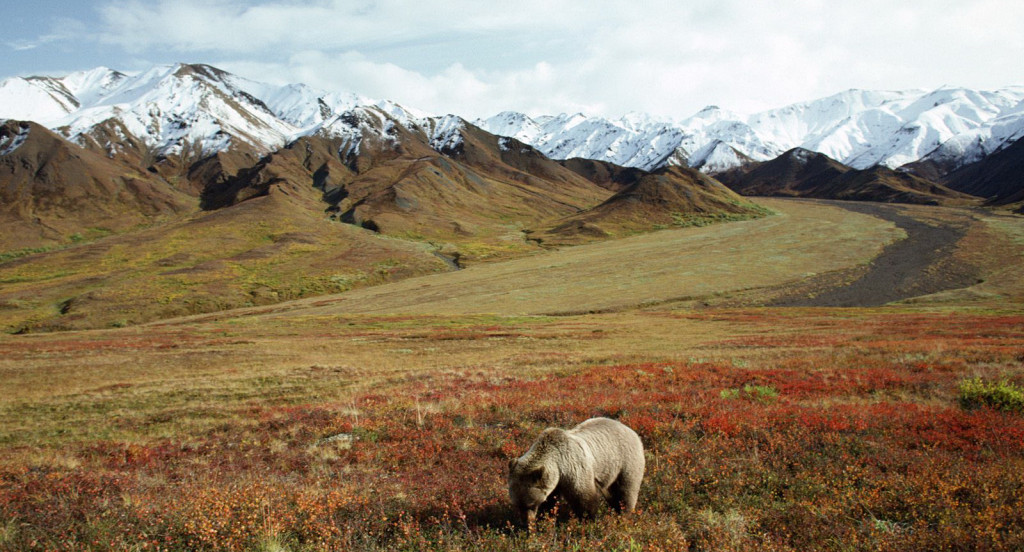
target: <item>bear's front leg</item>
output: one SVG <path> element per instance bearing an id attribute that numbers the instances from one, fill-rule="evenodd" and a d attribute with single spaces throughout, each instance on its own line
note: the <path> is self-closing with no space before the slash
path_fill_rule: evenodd
<path id="1" fill-rule="evenodd" d="M 577 517 L 582 518 L 590 518 L 595 517 L 599 510 L 601 503 L 605 501 L 605 497 L 592 478 L 584 478 L 583 481 L 576 482 L 572 485 L 565 488 L 563 495 Z"/>

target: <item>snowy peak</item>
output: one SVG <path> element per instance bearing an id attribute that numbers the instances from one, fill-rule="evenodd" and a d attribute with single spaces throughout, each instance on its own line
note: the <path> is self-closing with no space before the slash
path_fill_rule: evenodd
<path id="1" fill-rule="evenodd" d="M 0 82 L 0 119 L 32 120 L 45 125 L 68 115 L 79 107 L 79 102 L 59 80 L 43 77 L 35 77 L 27 78 L 15 77 Z"/>
<path id="2" fill-rule="evenodd" d="M 489 119 L 476 121 L 477 126 L 494 134 L 511 137 L 535 147 L 553 159 L 586 158 L 649 170 L 667 164 L 680 142 L 682 131 L 671 127 L 670 123 L 652 117 L 630 114 L 618 120 L 590 117 L 577 113 L 532 119 L 521 113 L 505 112 Z"/>
<path id="3" fill-rule="evenodd" d="M 949 171 L 991 155 L 1024 136 L 1024 86 L 988 91 L 943 87 L 935 90 L 877 91 L 851 89 L 830 96 L 745 116 L 711 105 L 686 118 L 669 118 L 634 112 L 613 120 L 576 113 L 532 117 L 509 110 L 473 123 L 492 134 L 514 138 L 555 159 L 585 158 L 648 170 L 669 166 L 691 166 L 712 174 L 754 161 L 766 161 L 797 147 L 824 154 L 858 170 L 878 165 L 893 168 L 924 160 Z M 154 67 L 137 74 L 127 74 L 103 67 L 59 77 L 13 78 L 0 82 L 0 119 L 33 120 L 77 142 L 103 148 L 112 155 L 120 148 L 131 147 L 159 155 L 173 155 L 186 149 L 207 154 L 238 148 L 257 155 L 271 152 L 303 136 L 320 135 L 343 138 L 352 154 L 373 140 L 383 146 L 394 142 L 397 126 L 424 136 L 437 151 L 454 151 L 466 121 L 453 115 L 437 118 L 387 100 L 374 100 L 351 93 L 323 91 L 301 84 L 275 85 L 244 79 L 208 65 L 175 64 Z"/>
<path id="4" fill-rule="evenodd" d="M 341 140 L 338 152 L 340 159 L 351 167 L 355 167 L 359 157 L 371 150 L 375 151 L 385 148 L 392 148 L 397 145 L 396 126 L 394 120 L 376 107 L 369 106 L 352 108 L 340 113 L 334 114 L 331 118 L 312 128 L 309 134 Z"/>
<path id="5" fill-rule="evenodd" d="M 709 105 L 690 117 L 683 121 L 683 126 L 690 127 L 701 127 L 721 121 L 726 120 L 736 121 L 743 119 L 740 115 L 736 113 L 724 110 L 715 105 Z"/>
<path id="6" fill-rule="evenodd" d="M 260 100 L 267 109 L 279 119 L 298 129 L 299 134 L 305 135 L 312 132 L 335 115 L 352 109 L 360 105 L 370 105 L 372 101 L 352 93 L 332 92 L 315 89 L 304 84 L 289 84 L 281 86 L 267 85 L 232 75 L 225 77 L 225 82 L 230 86 Z"/>
<path id="7" fill-rule="evenodd" d="M 717 173 L 741 166 L 750 161 L 749 157 L 738 151 L 735 147 L 721 140 L 716 140 L 701 148 L 691 156 L 688 163 L 690 167 L 695 168 L 705 173 Z"/>
<path id="8" fill-rule="evenodd" d="M 588 158 L 648 170 L 673 165 L 699 166 L 704 154 L 694 157 L 694 153 L 716 141 L 722 142 L 742 153 L 737 159 L 749 157 L 758 160 L 770 158 L 776 149 L 765 143 L 745 122 L 732 118 L 736 115 L 712 106 L 679 123 L 667 119 L 631 114 L 616 120 L 600 118 L 589 118 L 579 114 L 531 119 L 522 114 L 506 112 L 492 118 L 478 121 L 477 125 L 494 134 L 510 136 L 535 147 L 553 159 Z"/>
<path id="9" fill-rule="evenodd" d="M 112 92 L 128 77 L 124 74 L 105 67 L 100 67 L 92 70 L 73 73 L 60 80 L 63 85 L 76 99 L 80 105 L 90 105 L 95 103 Z"/>
<path id="10" fill-rule="evenodd" d="M 522 142 L 532 144 L 539 141 L 540 136 L 543 132 L 541 126 L 535 121 L 524 114 L 511 111 L 505 111 L 485 120 L 476 120 L 476 125 L 498 135 L 513 138 Z"/>
<path id="11" fill-rule="evenodd" d="M 63 116 L 44 119 L 46 125 L 61 131 L 68 138 L 81 143 L 100 140 L 97 128 L 108 129 L 114 125 L 140 140 L 158 154 L 178 153 L 184 147 L 198 145 L 206 154 L 227 149 L 235 140 L 263 152 L 282 146 L 294 128 L 273 115 L 263 102 L 231 84 L 228 74 L 211 66 L 177 64 L 155 67 L 134 77 L 104 68 L 70 75 L 61 79 L 54 79 L 74 100 L 77 109 L 68 110 Z M 100 144 L 112 153 L 119 145 L 110 142 Z"/>
<path id="12" fill-rule="evenodd" d="M 436 151 L 443 154 L 450 154 L 458 151 L 464 141 L 462 133 L 464 131 L 466 123 L 462 118 L 454 115 L 448 115 L 431 121 L 430 146 Z"/>
<path id="13" fill-rule="evenodd" d="M 1024 135 L 1024 88 L 1016 86 L 990 92 L 947 87 L 936 90 L 874 91 L 852 89 L 820 99 L 744 116 L 711 105 L 680 121 L 631 114 L 618 120 L 562 115 L 532 119 L 516 112 L 505 112 L 477 123 L 490 132 L 515 138 L 532 145 L 555 159 L 582 157 L 650 170 L 679 163 L 717 173 L 752 161 L 766 161 L 797 147 L 825 154 L 857 169 L 879 165 L 894 168 L 932 155 L 947 158 L 977 160 Z"/>
<path id="14" fill-rule="evenodd" d="M 874 91 L 850 90 L 828 97 L 754 115 L 750 125 L 761 134 L 772 136 L 775 143 L 783 147 L 802 147 L 825 154 L 855 168 L 861 169 L 879 165 L 894 168 L 921 159 L 947 141 L 967 132 L 986 127 L 1024 98 L 1020 90 L 1007 89 L 991 92 L 983 92 L 950 88 L 942 88 L 932 91 Z"/>
<path id="15" fill-rule="evenodd" d="M 59 77 L 12 78 L 0 83 L 0 118 L 38 121 L 75 142 L 105 149 L 110 156 L 130 146 L 147 150 L 140 155 L 175 155 L 187 150 L 209 154 L 240 148 L 257 155 L 272 152 L 301 137 L 314 134 L 343 139 L 347 153 L 354 154 L 369 143 L 363 137 L 384 147 L 394 143 L 395 125 L 423 132 L 431 116 L 387 100 L 373 100 L 350 93 L 318 90 L 303 84 L 273 85 L 241 78 L 207 64 L 175 64 L 154 67 L 132 76 L 103 67 Z"/>

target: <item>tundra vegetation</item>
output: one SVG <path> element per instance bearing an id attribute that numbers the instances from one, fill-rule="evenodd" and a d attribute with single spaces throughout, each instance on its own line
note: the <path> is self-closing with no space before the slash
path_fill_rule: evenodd
<path id="1" fill-rule="evenodd" d="M 1024 420 L 1019 411 L 965 398 L 976 389 L 1017 389 L 1024 381 L 1024 318 L 1018 312 L 888 309 L 756 309 L 621 313 L 568 317 L 297 316 L 273 322 L 255 316 L 96 332 L 19 336 L 0 342 L 3 392 L 0 413 L 0 550 L 681 550 L 883 550 L 1020 549 L 1024 542 Z M 542 518 L 533 534 L 513 529 L 505 479 L 506 461 L 524 450 L 545 426 L 567 427 L 591 416 L 613 416 L 636 430 L 644 442 L 648 467 L 636 514 L 586 520 Z"/>
<path id="2" fill-rule="evenodd" d="M 1020 218 L 932 208 L 906 208 L 922 221 L 964 224 L 963 236 L 942 263 L 924 267 L 942 285 L 946 266 L 971 266 L 979 283 L 877 308 L 757 307 L 794 292 L 807 296 L 866 272 L 868 260 L 900 233 L 894 226 L 861 214 L 813 222 L 814 204 L 775 202 L 779 214 L 762 220 L 671 230 L 502 263 L 345 293 L 119 328 L 0 336 L 0 550 L 769 550 L 1024 550 L 1024 416 L 1019 405 L 1024 377 L 1024 235 Z M 577 520 L 558 507 L 531 534 L 513 527 L 506 468 L 547 427 L 570 427 L 595 415 L 617 419 L 637 431 L 644 444 L 646 471 L 635 514 Z M 487 311 L 524 314 L 469 314 L 483 303 Z M 832 272 L 811 275 L 807 269 L 826 264 Z M 624 263 L 625 250 L 646 254 Z"/>

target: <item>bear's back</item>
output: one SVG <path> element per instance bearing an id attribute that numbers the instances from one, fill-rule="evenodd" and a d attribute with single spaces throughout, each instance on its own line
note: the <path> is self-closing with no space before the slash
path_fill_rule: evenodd
<path id="1" fill-rule="evenodd" d="M 643 455 L 643 447 L 640 438 L 632 429 L 618 421 L 607 418 L 600 417 L 588 419 L 567 432 L 585 442 L 596 456 L 612 457 L 625 459 L 639 457 L 642 461 Z"/>

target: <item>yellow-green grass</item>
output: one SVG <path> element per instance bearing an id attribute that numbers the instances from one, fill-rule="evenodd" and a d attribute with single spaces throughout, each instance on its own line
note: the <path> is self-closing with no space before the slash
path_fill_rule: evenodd
<path id="1" fill-rule="evenodd" d="M 778 214 L 766 218 L 701 227 L 665 230 L 618 240 L 568 248 L 501 263 L 474 266 L 458 272 L 416 278 L 381 286 L 357 290 L 337 296 L 289 304 L 288 309 L 314 308 L 314 312 L 347 313 L 407 313 L 440 314 L 490 313 L 513 314 L 560 314 L 615 310 L 675 302 L 711 299 L 753 289 L 764 288 L 865 265 L 887 245 L 905 234 L 889 222 L 832 206 L 791 200 L 758 199 Z"/>
<path id="2" fill-rule="evenodd" d="M 778 291 L 821 282 L 854 279 L 885 245 L 904 236 L 891 223 L 829 205 L 791 200 L 759 199 L 778 214 L 760 219 L 694 228 L 672 229 L 617 240 L 541 253 L 513 261 L 471 265 L 468 269 L 372 288 L 368 286 L 450 268 L 430 251 L 470 258 L 524 254 L 522 234 L 511 230 L 494 245 L 486 240 L 432 244 L 386 237 L 329 220 L 312 212 L 274 207 L 282 198 L 258 198 L 227 213 L 205 214 L 191 221 L 152 228 L 0 264 L 0 324 L 7 332 L 123 326 L 164 318 L 249 306 L 268 305 L 306 296 L 314 300 L 273 308 L 321 308 L 333 313 L 472 313 L 559 314 L 628 309 L 640 306 L 711 304 L 759 304 Z M 918 302 L 989 305 L 1023 301 L 1021 217 L 984 216 L 957 209 L 907 206 L 907 212 L 923 219 L 971 220 L 968 235 L 955 255 L 984 270 L 982 282 L 973 287 L 922 298 Z"/>
<path id="3" fill-rule="evenodd" d="M 330 294 L 448 268 L 431 250 L 472 258 L 525 253 L 521 233 L 515 232 L 461 242 L 434 244 L 377 236 L 371 232 L 328 220 L 310 210 L 298 209 L 274 195 L 251 200 L 230 210 L 200 215 L 188 221 L 105 238 L 99 241 L 0 264 L 0 324 L 7 332 L 124 326 L 158 319 Z M 690 297 L 711 297 L 746 289 L 773 285 L 862 264 L 900 234 L 891 224 L 839 209 L 795 202 L 769 201 L 780 214 L 760 220 L 664 231 L 592 245 L 549 252 L 512 262 L 477 265 L 440 279 L 416 280 L 364 294 L 348 294 L 332 308 L 344 312 L 507 313 L 574 312 L 620 308 Z"/>
<path id="4" fill-rule="evenodd" d="M 9 332 L 45 329 L 73 329 L 130 325 L 159 318 L 277 302 L 299 297 L 329 293 L 422 273 L 447 270 L 447 266 L 430 252 L 430 245 L 376 236 L 372 232 L 329 220 L 316 213 L 291 206 L 278 197 L 257 198 L 232 210 L 197 215 L 189 220 L 110 237 L 95 242 L 0 264 L 0 326 Z"/>

